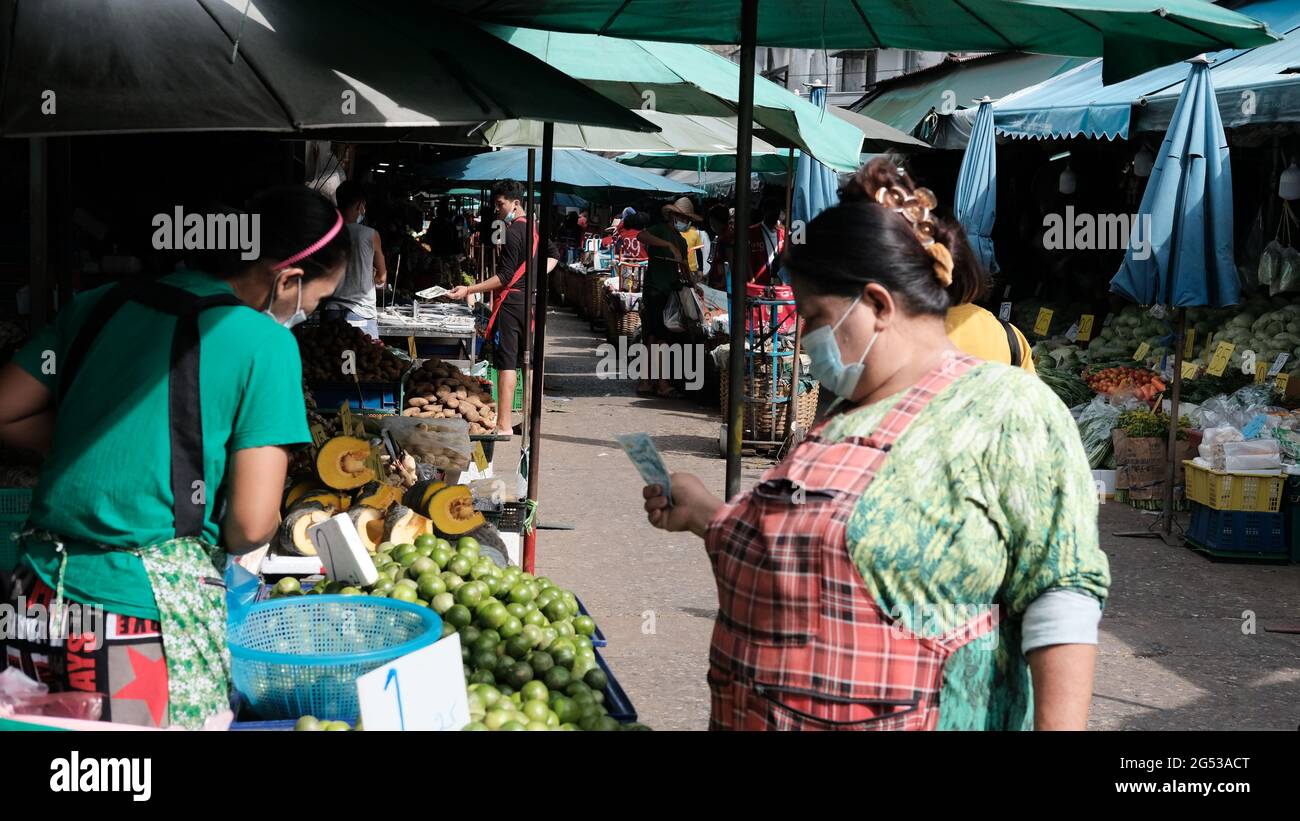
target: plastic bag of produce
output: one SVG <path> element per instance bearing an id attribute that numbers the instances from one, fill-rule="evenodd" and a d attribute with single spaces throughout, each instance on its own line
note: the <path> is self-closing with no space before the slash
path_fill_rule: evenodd
<path id="1" fill-rule="evenodd" d="M 397 445 L 420 460 L 442 470 L 465 470 L 470 462 L 472 447 L 469 437 L 469 423 L 461 418 L 444 418 L 440 419 L 392 416 L 381 421 L 381 428 L 390 433 Z"/>
<path id="2" fill-rule="evenodd" d="M 1276 277 L 1270 284 L 1270 295 L 1275 296 L 1280 293 L 1300 290 L 1300 252 L 1290 247 L 1282 249 Z"/>
<path id="3" fill-rule="evenodd" d="M 1265 470 L 1280 470 L 1282 465 L 1280 455 L 1274 456 L 1231 456 L 1225 457 L 1223 470 L 1230 472 Z"/>
<path id="4" fill-rule="evenodd" d="M 1112 433 L 1124 408 L 1109 402 L 1105 396 L 1097 396 L 1090 402 L 1075 409 L 1079 411 L 1076 417 L 1081 439 L 1089 459 L 1090 466 L 1095 469 L 1113 466 L 1113 452 Z"/>
<path id="5" fill-rule="evenodd" d="M 1272 434 L 1278 442 L 1284 461 L 1291 464 L 1300 463 L 1300 433 L 1295 430 L 1283 427 L 1273 429 Z"/>
<path id="6" fill-rule="evenodd" d="M 1256 277 L 1257 284 L 1263 288 L 1271 288 L 1273 283 L 1277 280 L 1282 252 L 1284 248 L 1275 238 L 1266 245 L 1260 257 Z"/>
<path id="7" fill-rule="evenodd" d="M 1204 429 L 1202 441 L 1198 449 L 1199 455 L 1203 458 L 1212 463 L 1215 457 L 1216 447 L 1220 458 L 1224 455 L 1222 448 L 1225 443 L 1241 442 L 1244 438 L 1240 431 L 1230 425 Z"/>

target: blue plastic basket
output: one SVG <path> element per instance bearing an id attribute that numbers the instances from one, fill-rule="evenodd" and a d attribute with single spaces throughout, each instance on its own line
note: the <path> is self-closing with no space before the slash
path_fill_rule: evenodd
<path id="1" fill-rule="evenodd" d="M 344 401 L 348 401 L 353 410 L 362 410 L 394 413 L 399 409 L 400 388 L 392 383 L 362 383 L 324 384 L 310 387 L 317 406 L 322 412 L 336 412 Z"/>
<path id="2" fill-rule="evenodd" d="M 1287 548 L 1283 514 L 1239 511 L 1217 510 L 1193 501 L 1191 519 L 1187 535 L 1188 540 L 1195 545 L 1211 550 L 1226 553 L 1286 556 Z"/>
<path id="3" fill-rule="evenodd" d="M 250 605 L 243 619 L 230 627 L 229 638 L 234 686 L 251 711 L 263 720 L 294 719 L 304 715 L 327 716 L 354 723 L 358 710 L 355 680 L 360 676 L 413 651 L 434 644 L 441 636 L 442 620 L 433 610 L 408 603 L 370 596 L 316 595 L 273 599 Z"/>

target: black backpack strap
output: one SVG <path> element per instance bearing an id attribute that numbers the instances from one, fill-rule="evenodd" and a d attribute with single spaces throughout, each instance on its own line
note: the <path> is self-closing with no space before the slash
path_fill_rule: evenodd
<path id="1" fill-rule="evenodd" d="M 1013 325 L 1007 321 L 999 319 L 1004 328 L 1008 341 L 1010 353 L 1010 358 L 1009 362 L 1012 367 L 1020 367 L 1023 361 L 1022 351 L 1018 336 Z"/>
<path id="2" fill-rule="evenodd" d="M 200 297 L 183 289 L 162 282 L 120 284 L 101 298 L 79 330 L 60 370 L 59 396 L 64 397 L 90 347 L 113 315 L 129 300 L 177 318 L 171 349 L 168 392 L 173 512 L 176 537 L 197 537 L 202 534 L 209 492 L 202 484 L 205 477 L 200 379 L 200 353 L 199 314 L 210 308 L 245 304 L 231 293 Z"/>

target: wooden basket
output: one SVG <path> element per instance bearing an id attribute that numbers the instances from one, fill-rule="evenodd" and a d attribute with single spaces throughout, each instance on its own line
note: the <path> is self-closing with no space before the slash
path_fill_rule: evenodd
<path id="1" fill-rule="evenodd" d="M 606 289 L 604 285 L 605 277 L 595 276 L 589 278 L 588 286 L 589 290 L 588 299 L 589 306 L 588 317 L 592 323 L 604 323 L 606 314 L 606 301 L 605 297 Z"/>
<path id="2" fill-rule="evenodd" d="M 744 420 L 747 436 L 755 438 L 769 437 L 772 442 L 784 437 L 786 417 L 791 402 L 783 402 L 774 407 L 767 400 L 772 388 L 772 374 L 763 370 L 757 370 L 752 381 L 746 373 L 745 394 L 753 398 L 745 403 Z M 795 401 L 795 425 L 806 431 L 811 428 L 815 419 L 819 395 L 819 384 L 814 384 L 811 390 L 800 393 Z M 722 412 L 726 416 L 729 400 L 729 369 L 724 365 L 721 370 L 719 393 Z M 778 397 L 788 397 L 790 380 L 787 374 L 782 378 L 778 390 Z"/>

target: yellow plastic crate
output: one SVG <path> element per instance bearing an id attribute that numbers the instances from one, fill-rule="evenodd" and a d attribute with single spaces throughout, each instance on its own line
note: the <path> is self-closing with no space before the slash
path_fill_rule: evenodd
<path id="1" fill-rule="evenodd" d="M 1216 510 L 1275 513 L 1279 511 L 1283 493 L 1285 476 L 1260 476 L 1229 473 L 1202 468 L 1191 461 L 1184 461 L 1186 471 L 1185 494 L 1188 499 Z"/>

